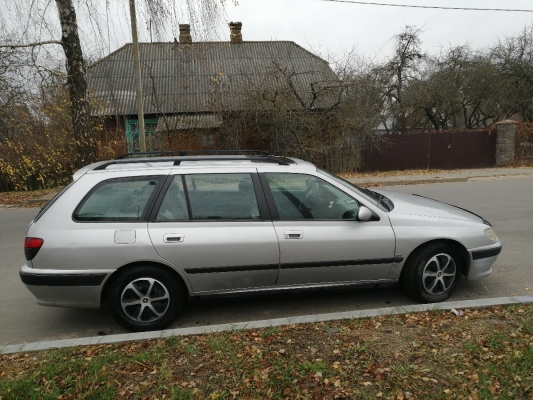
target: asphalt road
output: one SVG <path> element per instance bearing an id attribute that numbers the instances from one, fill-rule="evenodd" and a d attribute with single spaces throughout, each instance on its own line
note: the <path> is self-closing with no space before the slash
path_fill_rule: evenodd
<path id="1" fill-rule="evenodd" d="M 402 186 L 394 186 L 389 189 L 403 192 L 420 194 L 465 208 L 479 214 L 492 223 L 503 244 L 503 250 L 490 277 L 476 281 L 462 281 L 452 300 L 460 300 L 519 295 L 531 295 L 533 291 L 533 179 L 507 179 L 509 180 Z M 24 262 L 23 243 L 26 227 L 38 209 L 0 209 L 0 345 L 66 338 L 125 332 L 112 318 L 106 304 L 99 310 L 64 309 L 38 306 L 29 292 L 20 281 L 17 270 Z M 368 289 L 345 292 L 316 293 L 271 297 L 231 300 L 214 300 L 188 304 L 182 316 L 172 324 L 171 328 L 266 319 L 300 315 L 358 310 L 405 305 L 414 303 L 397 287 L 385 289 Z"/>

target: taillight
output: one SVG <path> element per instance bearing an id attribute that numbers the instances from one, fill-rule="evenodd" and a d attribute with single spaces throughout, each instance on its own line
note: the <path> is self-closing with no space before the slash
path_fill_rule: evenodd
<path id="1" fill-rule="evenodd" d="M 27 237 L 25 238 L 24 247 L 24 251 L 26 259 L 26 260 L 30 261 L 31 260 L 35 257 L 42 246 L 44 242 L 44 240 L 40 238 Z"/>

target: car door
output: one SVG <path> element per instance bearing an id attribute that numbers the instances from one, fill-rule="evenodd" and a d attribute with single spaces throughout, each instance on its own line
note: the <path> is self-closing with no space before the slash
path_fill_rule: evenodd
<path id="1" fill-rule="evenodd" d="M 280 242 L 280 272 L 277 284 L 281 286 L 285 285 L 320 284 L 362 281 L 374 281 L 387 279 L 394 259 L 395 237 L 388 218 L 376 217 L 369 221 L 361 222 L 356 220 L 357 212 L 362 203 L 334 185 L 316 176 L 300 173 L 272 173 L 261 174 L 263 185 L 267 188 L 270 202 L 273 207 L 274 226 Z"/>
<path id="2" fill-rule="evenodd" d="M 278 275 L 279 265 L 279 245 L 257 174 L 255 169 L 250 168 L 237 172 L 220 169 L 200 174 L 192 170 L 173 176 L 160 200 L 148 225 L 149 234 L 156 250 L 161 257 L 177 266 L 185 272 L 195 293 L 218 291 L 229 291 L 274 286 Z"/>

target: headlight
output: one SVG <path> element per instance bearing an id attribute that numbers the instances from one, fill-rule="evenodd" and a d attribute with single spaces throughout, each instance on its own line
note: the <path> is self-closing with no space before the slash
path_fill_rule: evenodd
<path id="1" fill-rule="evenodd" d="M 493 229 L 494 228 L 488 228 L 484 230 L 484 233 L 485 235 L 489 240 L 494 242 L 498 240 L 497 236 Z"/>

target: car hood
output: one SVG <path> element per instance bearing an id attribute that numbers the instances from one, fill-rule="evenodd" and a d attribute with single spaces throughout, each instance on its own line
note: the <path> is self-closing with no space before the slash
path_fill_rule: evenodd
<path id="1" fill-rule="evenodd" d="M 435 200 L 418 195 L 401 193 L 392 191 L 382 190 L 374 190 L 375 192 L 380 193 L 389 198 L 394 204 L 394 208 L 391 214 L 402 214 L 452 219 L 469 221 L 479 223 L 486 223 L 482 218 L 464 209 Z"/>

